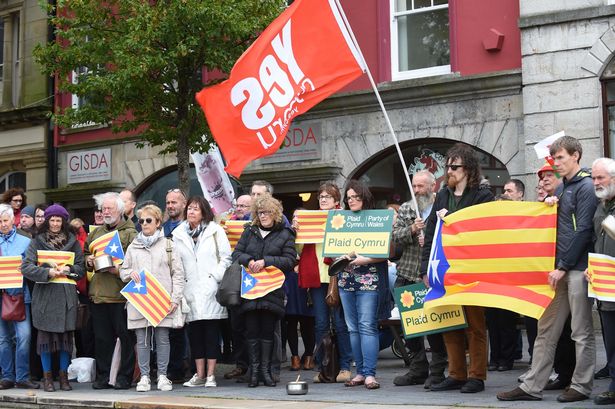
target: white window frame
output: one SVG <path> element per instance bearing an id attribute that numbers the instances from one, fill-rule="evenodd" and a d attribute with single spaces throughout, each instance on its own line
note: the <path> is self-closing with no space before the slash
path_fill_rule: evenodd
<path id="1" fill-rule="evenodd" d="M 1 175 L 0 176 L 0 183 L 1 185 L 4 181 L 5 187 L 6 191 L 7 190 L 13 187 L 15 187 L 18 185 L 10 185 L 9 183 L 12 175 L 19 174 L 23 174 L 27 179 L 27 175 L 26 172 L 22 171 L 11 171 Z M 26 186 L 18 186 L 21 187 L 25 190 L 26 190 Z"/>
<path id="2" fill-rule="evenodd" d="M 87 67 L 80 67 L 81 72 L 74 70 L 71 73 L 71 81 L 73 84 L 77 84 L 79 80 L 78 81 L 79 76 L 88 72 Z M 75 94 L 71 94 L 71 107 L 76 110 L 80 109 L 81 106 L 80 102 L 81 98 Z M 71 128 L 80 128 L 93 126 L 96 124 L 91 121 L 83 123 L 75 124 Z"/>
<path id="3" fill-rule="evenodd" d="M 449 4 L 426 7 L 415 10 L 410 10 L 395 12 L 395 6 L 396 0 L 390 0 L 391 26 L 390 24 L 391 61 L 392 79 L 393 81 L 447 74 L 451 73 L 451 65 L 436 66 L 432 67 L 405 71 L 399 71 L 398 40 L 398 18 L 408 15 L 434 11 L 440 9 L 449 8 Z"/>

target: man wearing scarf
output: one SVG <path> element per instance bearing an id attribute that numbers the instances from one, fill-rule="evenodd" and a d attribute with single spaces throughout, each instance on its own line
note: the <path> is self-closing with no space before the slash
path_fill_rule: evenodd
<path id="1" fill-rule="evenodd" d="M 90 284 L 89 295 L 92 303 L 90 308 L 95 340 L 95 355 L 97 371 L 96 381 L 91 385 L 95 389 L 130 389 L 135 363 L 134 344 L 135 346 L 134 334 L 127 329 L 127 319 L 125 305 L 126 300 L 119 292 L 125 285 L 119 277 L 119 271 L 114 267 L 111 271 L 95 273 Z M 123 217 L 124 211 L 124 202 L 118 193 L 110 192 L 96 196 L 97 206 L 102 209 L 104 224 L 91 232 L 86 240 L 84 253 L 87 268 L 93 271 L 94 263 L 94 255 L 90 254 L 89 249 L 91 243 L 98 238 L 117 229 L 123 250 L 126 252 L 128 246 L 136 236 L 137 232 L 132 221 Z M 115 346 L 116 338 L 120 338 L 121 348 L 121 363 L 114 387 L 109 384 L 109 378 L 112 358 Z"/>

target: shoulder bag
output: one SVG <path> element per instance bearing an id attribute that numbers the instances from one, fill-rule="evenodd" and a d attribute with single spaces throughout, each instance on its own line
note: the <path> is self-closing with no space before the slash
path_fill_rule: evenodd
<path id="1" fill-rule="evenodd" d="M 240 305 L 241 301 L 241 265 L 236 261 L 231 264 L 226 270 L 217 290 L 216 299 L 219 304 L 225 307 L 234 307 Z"/>
<path id="2" fill-rule="evenodd" d="M 331 308 L 340 307 L 340 300 L 338 284 L 338 280 L 337 276 L 331 276 L 330 279 L 325 300 L 326 304 Z"/>
<path id="3" fill-rule="evenodd" d="M 4 291 L 2 293 L 2 306 L 1 319 L 5 321 L 18 321 L 20 322 L 26 320 L 26 315 L 24 298 L 24 294 L 20 293 L 15 295 L 11 295 Z"/>

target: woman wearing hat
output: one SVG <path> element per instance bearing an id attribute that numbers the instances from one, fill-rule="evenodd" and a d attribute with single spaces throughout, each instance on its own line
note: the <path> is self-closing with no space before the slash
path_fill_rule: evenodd
<path id="1" fill-rule="evenodd" d="M 55 392 L 51 370 L 51 354 L 59 351 L 60 360 L 59 377 L 61 390 L 67 391 L 72 389 L 68 381 L 67 372 L 73 347 L 73 334 L 76 328 L 76 317 L 78 305 L 77 293 L 75 283 L 84 275 L 84 259 L 81 247 L 69 225 L 69 215 L 64 207 L 54 203 L 45 210 L 45 221 L 42 225 L 38 234 L 31 242 L 22 265 L 22 272 L 25 277 L 35 282 L 32 298 L 31 308 L 33 324 L 38 331 L 37 341 L 37 351 L 41 358 L 44 375 L 44 391 Z M 74 253 L 74 262 L 59 267 L 56 263 L 39 263 L 39 254 L 40 250 L 70 252 Z"/>

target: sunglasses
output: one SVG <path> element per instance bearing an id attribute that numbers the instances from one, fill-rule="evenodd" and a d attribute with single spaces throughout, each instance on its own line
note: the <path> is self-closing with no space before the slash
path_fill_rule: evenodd
<path id="1" fill-rule="evenodd" d="M 169 193 L 180 193 L 185 199 L 186 197 L 186 196 L 184 192 L 180 189 L 176 188 L 174 189 L 170 189 L 167 191 L 167 195 Z"/>
<path id="2" fill-rule="evenodd" d="M 149 217 L 144 219 L 142 218 L 138 219 L 139 224 L 143 225 L 145 224 L 149 224 L 153 222 L 153 219 Z"/>
<path id="3" fill-rule="evenodd" d="M 464 167 L 464 165 L 446 165 L 446 168 L 450 168 L 452 171 L 456 171 L 459 167 L 460 168 Z"/>

